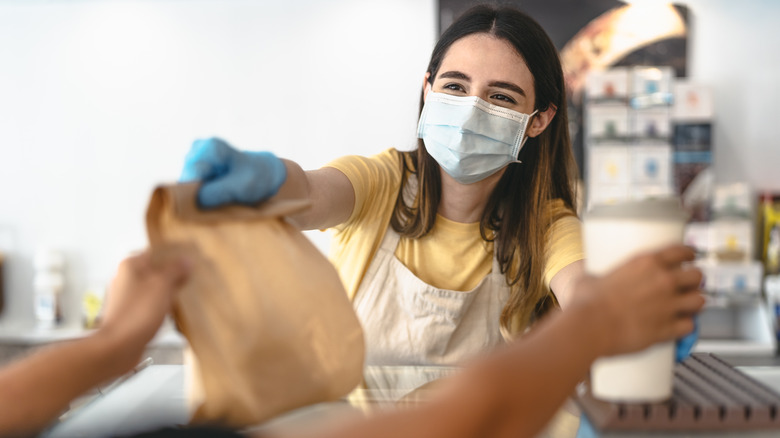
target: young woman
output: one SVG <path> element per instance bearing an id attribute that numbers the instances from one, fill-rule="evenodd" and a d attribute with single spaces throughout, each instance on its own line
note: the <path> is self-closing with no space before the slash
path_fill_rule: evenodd
<path id="1" fill-rule="evenodd" d="M 330 252 L 366 332 L 368 364 L 454 364 L 519 334 L 548 309 L 571 302 L 574 284 L 583 272 L 580 224 L 576 216 L 574 187 L 576 175 L 569 136 L 563 76 L 556 49 L 543 29 L 530 17 L 512 8 L 479 6 L 466 12 L 446 30 L 435 47 L 423 81 L 417 150 L 408 153 L 391 149 L 372 157 L 345 156 L 318 170 L 304 172 L 298 165 L 265 152 L 242 152 L 218 139 L 196 140 L 186 160 L 181 180 L 202 180 L 199 201 L 205 209 L 233 202 L 253 205 L 275 195 L 307 197 L 313 207 L 294 219 L 303 229 L 335 229 Z"/>

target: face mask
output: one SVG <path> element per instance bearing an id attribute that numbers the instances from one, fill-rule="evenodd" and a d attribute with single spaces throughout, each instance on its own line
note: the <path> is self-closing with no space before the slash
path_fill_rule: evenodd
<path id="1" fill-rule="evenodd" d="M 536 111 L 529 115 L 491 104 L 475 96 L 454 96 L 430 91 L 425 102 L 418 126 L 417 136 L 422 139 L 429 154 L 434 158 L 444 171 L 461 184 L 470 184 L 484 179 L 513 162 L 518 162 L 517 156 L 525 141 L 525 133 L 528 122 Z"/>

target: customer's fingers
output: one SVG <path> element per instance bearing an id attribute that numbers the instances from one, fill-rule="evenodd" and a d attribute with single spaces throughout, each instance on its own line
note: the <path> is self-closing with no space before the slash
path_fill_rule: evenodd
<path id="1" fill-rule="evenodd" d="M 663 266 L 670 267 L 676 266 L 684 262 L 691 261 L 695 259 L 695 253 L 691 248 L 681 244 L 674 244 L 676 245 L 671 245 L 656 252 L 656 258 L 660 261 Z"/>
<path id="2" fill-rule="evenodd" d="M 191 270 L 196 251 L 195 245 L 187 243 L 186 244 L 179 243 L 175 244 L 165 245 L 148 251 L 148 258 L 149 267 L 165 277 L 171 284 L 178 284 L 184 281 Z"/>
<path id="3" fill-rule="evenodd" d="M 705 297 L 697 291 L 680 294 L 675 300 L 675 310 L 677 314 L 690 315 L 696 314 L 702 309 L 706 302 Z"/>
<path id="4" fill-rule="evenodd" d="M 693 289 L 698 289 L 702 283 L 703 275 L 700 269 L 688 266 L 685 266 L 678 269 L 675 274 L 678 290 L 685 291 Z"/>

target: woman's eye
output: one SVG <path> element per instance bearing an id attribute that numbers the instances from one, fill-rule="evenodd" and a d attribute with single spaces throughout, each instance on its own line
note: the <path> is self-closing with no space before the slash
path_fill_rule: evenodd
<path id="1" fill-rule="evenodd" d="M 465 91 L 463 87 L 459 84 L 453 83 L 448 84 L 444 85 L 443 89 L 454 91 L 463 92 Z"/>
<path id="2" fill-rule="evenodd" d="M 494 99 L 502 101 L 513 104 L 517 103 L 516 102 L 516 101 L 510 97 L 502 94 L 496 94 L 492 96 L 490 96 Z"/>

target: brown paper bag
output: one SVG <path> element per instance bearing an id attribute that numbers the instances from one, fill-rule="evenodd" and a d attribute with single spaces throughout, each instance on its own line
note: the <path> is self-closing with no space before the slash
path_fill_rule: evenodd
<path id="1" fill-rule="evenodd" d="M 199 211 L 195 204 L 196 183 L 156 188 L 147 210 L 147 231 L 152 247 L 167 242 L 192 242 L 198 250 L 191 279 L 180 293 L 174 306 L 174 318 L 178 328 L 188 340 L 190 350 L 185 356 L 188 403 L 194 412 L 191 421 L 195 423 L 214 423 L 234 427 L 254 425 L 282 412 L 305 405 L 340 398 L 359 384 L 362 376 L 364 345 L 362 330 L 335 269 L 312 243 L 283 217 L 309 206 L 301 200 L 269 202 L 258 208 L 233 206 L 211 211 Z"/>

